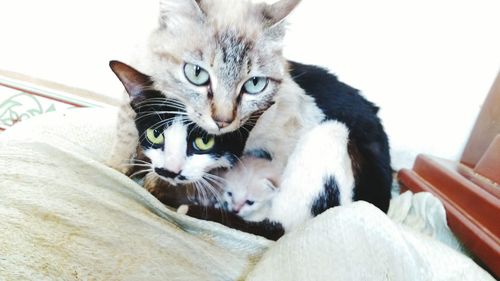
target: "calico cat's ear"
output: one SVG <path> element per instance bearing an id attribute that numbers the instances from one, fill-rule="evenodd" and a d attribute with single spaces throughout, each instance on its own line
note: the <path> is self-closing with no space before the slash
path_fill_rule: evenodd
<path id="1" fill-rule="evenodd" d="M 281 0 L 271 5 L 265 5 L 263 11 L 262 11 L 264 19 L 267 21 L 267 25 L 271 27 L 279 23 L 292 12 L 295 7 L 299 4 L 301 0 Z"/>
<path id="2" fill-rule="evenodd" d="M 152 81 L 150 76 L 144 74 L 136 70 L 130 66 L 124 63 L 117 61 L 110 61 L 109 65 L 112 70 L 124 86 L 132 101 L 137 98 L 138 98 L 145 89 L 152 85 Z"/>
<path id="3" fill-rule="evenodd" d="M 188 24 L 187 21 L 196 20 L 200 20 L 204 17 L 204 13 L 201 8 L 201 4 L 202 0 L 160 0 L 160 27 L 167 27 L 171 29 L 177 29 L 184 25 Z"/>

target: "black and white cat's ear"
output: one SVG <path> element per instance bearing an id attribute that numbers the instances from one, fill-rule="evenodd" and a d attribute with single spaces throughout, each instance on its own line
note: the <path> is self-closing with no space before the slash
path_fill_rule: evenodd
<path id="1" fill-rule="evenodd" d="M 262 11 L 264 19 L 266 20 L 269 27 L 275 26 L 284 20 L 294 9 L 300 2 L 302 0 L 281 0 L 271 5 L 265 5 L 263 11 Z"/>
<path id="2" fill-rule="evenodd" d="M 204 15 L 202 8 L 202 0 L 160 0 L 160 26 L 164 28 L 167 27 L 171 29 L 177 29 L 184 25 L 188 24 L 186 21 L 199 20 L 203 19 Z"/>
<path id="3" fill-rule="evenodd" d="M 118 61 L 114 61 L 110 61 L 109 65 L 112 70 L 124 86 L 132 101 L 133 100 L 140 96 L 144 89 L 152 85 L 151 77 L 140 72 L 128 65 L 124 63 Z"/>

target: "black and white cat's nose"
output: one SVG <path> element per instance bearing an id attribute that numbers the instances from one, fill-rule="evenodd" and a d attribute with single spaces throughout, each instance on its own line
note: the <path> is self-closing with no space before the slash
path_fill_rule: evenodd
<path id="1" fill-rule="evenodd" d="M 175 178 L 180 175 L 180 171 L 177 173 L 161 168 L 155 168 L 155 172 L 161 176 L 169 178 Z"/>

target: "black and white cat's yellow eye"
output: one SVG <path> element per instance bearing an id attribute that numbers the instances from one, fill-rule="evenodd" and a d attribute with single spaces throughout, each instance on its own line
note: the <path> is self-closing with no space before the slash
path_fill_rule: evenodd
<path id="1" fill-rule="evenodd" d="M 215 140 L 214 137 L 210 137 L 207 139 L 206 139 L 202 137 L 199 137 L 194 140 L 193 144 L 195 148 L 196 149 L 200 151 L 207 151 L 213 148 L 215 144 Z"/>
<path id="2" fill-rule="evenodd" d="M 197 86 L 203 86 L 208 84 L 210 79 L 209 73 L 204 69 L 199 66 L 194 64 L 186 63 L 184 66 L 184 74 L 188 81 Z"/>
<path id="3" fill-rule="evenodd" d="M 164 136 L 161 131 L 157 129 L 150 128 L 146 130 L 146 136 L 148 141 L 152 144 L 159 145 L 159 144 L 163 144 L 164 140 Z"/>
<path id="4" fill-rule="evenodd" d="M 243 90 L 247 93 L 252 95 L 257 94 L 261 92 L 265 89 L 269 82 L 269 79 L 265 77 L 252 77 L 244 83 L 243 88 Z"/>

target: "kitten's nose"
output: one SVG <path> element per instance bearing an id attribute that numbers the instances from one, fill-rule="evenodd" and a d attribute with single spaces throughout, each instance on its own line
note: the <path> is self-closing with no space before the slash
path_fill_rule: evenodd
<path id="1" fill-rule="evenodd" d="M 241 209 L 243 206 L 244 205 L 240 205 L 236 204 L 234 206 L 233 204 L 232 211 L 233 213 L 238 214 Z"/>
<path id="2" fill-rule="evenodd" d="M 155 168 L 155 172 L 160 175 L 169 178 L 173 178 L 177 177 L 180 173 L 181 172 L 177 173 L 164 169 L 160 168 Z"/>

